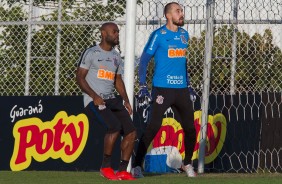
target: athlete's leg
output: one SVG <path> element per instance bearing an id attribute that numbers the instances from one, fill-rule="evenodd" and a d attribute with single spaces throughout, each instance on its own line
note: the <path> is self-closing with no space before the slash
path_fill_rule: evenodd
<path id="1" fill-rule="evenodd" d="M 100 110 L 99 110 L 98 106 L 94 105 L 94 103 L 90 103 L 86 108 L 86 113 L 91 116 L 95 118 L 93 119 L 105 127 L 107 131 L 104 137 L 104 142 L 103 159 L 101 168 L 104 168 L 111 167 L 111 158 L 113 150 L 114 145 L 120 133 L 121 127 L 121 125 L 118 120 L 115 116 L 111 109 L 107 107 L 106 109 Z M 107 103 L 106 102 L 106 106 L 111 104 Z"/>
<path id="2" fill-rule="evenodd" d="M 121 143 L 120 148 L 121 146 L 121 158 L 119 167 L 119 171 L 126 171 L 129 161 L 133 151 L 134 145 L 136 138 L 136 131 L 131 118 L 128 112 L 124 106 L 123 104 L 123 100 L 120 98 L 114 98 L 116 99 L 111 99 L 111 106 L 110 108 L 116 117 L 119 121 L 121 125 L 121 133 L 123 137 Z"/>
<path id="3" fill-rule="evenodd" d="M 117 99 L 117 103 L 114 108 L 114 113 L 121 123 L 122 127 L 121 133 L 123 136 L 121 143 L 121 160 L 119 168 L 119 171 L 125 171 L 128 165 L 129 160 L 132 154 L 134 147 L 134 145 L 137 135 L 136 131 L 131 118 L 128 112 L 122 103 L 124 102 L 120 99 Z"/>
<path id="4" fill-rule="evenodd" d="M 104 137 L 104 150 L 103 155 L 104 153 L 102 165 L 101 167 L 104 168 L 111 167 L 111 158 L 113 150 L 113 148 L 118 136 L 119 136 L 119 131 L 111 133 L 106 133 Z"/>
<path id="5" fill-rule="evenodd" d="M 196 141 L 196 132 L 194 124 L 194 113 L 192 101 L 190 99 L 189 93 L 187 88 L 183 89 L 176 89 L 178 96 L 177 94 L 176 100 L 174 105 L 175 107 L 179 113 L 181 120 L 180 122 L 184 132 L 184 136 L 185 154 L 184 165 L 192 164 L 191 163 L 191 161 Z"/>
<path id="6" fill-rule="evenodd" d="M 137 135 L 135 130 L 126 135 L 124 135 L 121 143 L 121 160 L 125 160 L 127 161 L 129 160 L 131 156 L 133 151 L 134 145 L 136 138 Z"/>
<path id="7" fill-rule="evenodd" d="M 163 88 L 154 88 L 153 91 L 152 95 L 153 101 L 152 108 L 150 114 L 149 121 L 144 133 L 143 134 L 138 145 L 137 151 L 135 159 L 134 167 L 139 166 L 141 166 L 145 156 L 148 148 L 153 139 L 159 130 L 162 124 L 162 122 L 163 116 L 165 112 L 170 106 L 174 99 L 172 92 L 171 94 L 171 89 Z"/>

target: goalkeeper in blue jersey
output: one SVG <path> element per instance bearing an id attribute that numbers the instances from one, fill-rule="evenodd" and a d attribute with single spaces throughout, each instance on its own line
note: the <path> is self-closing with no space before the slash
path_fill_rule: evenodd
<path id="1" fill-rule="evenodd" d="M 164 9 L 164 14 L 167 20 L 166 24 L 153 32 L 150 37 L 144 49 L 140 60 L 139 73 L 139 82 L 140 90 L 138 95 L 140 99 L 152 99 L 152 105 L 149 122 L 144 133 L 141 138 L 138 147 L 134 163 L 133 164 L 132 173 L 134 177 L 143 177 L 141 167 L 148 147 L 160 128 L 162 123 L 163 115 L 168 108 L 173 106 L 179 112 L 181 119 L 181 125 L 185 135 L 184 139 L 185 149 L 185 158 L 183 161 L 182 169 L 186 172 L 188 177 L 196 177 L 191 161 L 196 140 L 196 131 L 194 125 L 194 114 L 192 101 L 195 101 L 196 96 L 190 85 L 189 78 L 187 71 L 187 62 L 186 55 L 188 44 L 189 35 L 187 31 L 181 28 L 184 24 L 184 15 L 182 7 L 177 2 L 167 3 Z M 147 65 L 153 56 L 155 62 L 152 86 L 152 95 L 151 97 L 146 84 Z"/>

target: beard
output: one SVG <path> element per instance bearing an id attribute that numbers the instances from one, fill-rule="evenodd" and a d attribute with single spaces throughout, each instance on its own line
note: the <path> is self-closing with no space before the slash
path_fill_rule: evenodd
<path id="1" fill-rule="evenodd" d="M 184 24 L 184 18 L 181 18 L 177 21 L 172 20 L 174 21 L 172 21 L 174 25 L 179 26 L 181 26 L 181 28 Z"/>
<path id="2" fill-rule="evenodd" d="M 112 46 L 113 47 L 117 45 L 119 45 L 119 39 L 106 38 L 106 42 Z"/>

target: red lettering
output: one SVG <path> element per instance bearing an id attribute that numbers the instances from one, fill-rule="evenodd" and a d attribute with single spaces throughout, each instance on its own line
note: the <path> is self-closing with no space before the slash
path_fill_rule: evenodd
<path id="1" fill-rule="evenodd" d="M 198 137 L 200 132 L 201 126 L 200 125 L 200 121 L 199 123 L 200 119 L 199 120 L 198 118 L 194 120 L 194 124 L 196 131 L 196 137 Z M 194 150 L 195 151 L 199 150 L 199 142 L 197 141 L 195 145 Z"/>
<path id="2" fill-rule="evenodd" d="M 209 155 L 213 153 L 218 145 L 220 138 L 222 127 L 222 126 L 221 122 L 217 122 L 213 125 L 216 126 L 218 130 L 217 135 L 215 135 L 215 134 L 210 123 L 208 123 L 207 132 L 207 136 L 209 140 L 208 143 L 210 145 L 206 146 L 206 155 Z"/>
<path id="3" fill-rule="evenodd" d="M 155 137 L 152 143 L 154 148 L 164 146 L 173 146 L 177 148 L 179 147 L 179 144 L 180 136 L 184 137 L 184 134 L 183 129 L 181 129 L 176 132 L 175 131 L 173 127 L 169 125 L 165 125 L 167 126 L 162 126 Z M 185 150 L 184 143 L 180 143 L 180 146 L 179 151 L 181 155 Z M 165 137 L 163 136 L 164 134 L 165 136 Z"/>
<path id="4" fill-rule="evenodd" d="M 77 137 L 76 130 L 73 124 L 68 124 L 70 125 L 66 127 L 65 132 L 65 133 L 69 133 L 69 134 L 71 137 L 73 149 L 71 151 L 71 146 L 69 145 L 68 144 L 65 148 L 65 153 L 68 155 L 72 155 L 77 149 L 81 143 L 81 142 L 83 135 L 84 129 L 83 122 L 80 121 L 78 124 L 80 129 L 80 135 L 78 136 Z"/>
<path id="5" fill-rule="evenodd" d="M 54 126 L 55 133 L 54 138 L 54 150 L 55 152 L 61 150 L 64 146 L 65 144 L 61 142 L 61 137 L 64 130 L 66 126 L 67 125 L 63 124 L 63 119 L 59 119 L 58 123 Z"/>
<path id="6" fill-rule="evenodd" d="M 213 116 L 208 115 L 207 131 L 205 153 L 205 163 L 209 163 L 213 161 L 217 156 L 222 148 L 226 135 L 226 131 L 227 123 L 225 118 L 223 114 L 220 113 Z M 161 127 L 157 134 L 152 142 L 153 149 L 154 148 L 165 146 L 173 146 L 178 148 L 180 154 L 184 157 L 185 150 L 184 139 L 184 133 L 182 128 L 179 128 L 179 124 L 176 120 L 172 120 L 172 118 L 165 118 Z M 194 125 L 195 125 L 197 141 L 195 145 L 192 159 L 197 159 L 198 157 L 199 144 L 198 140 L 200 140 L 201 123 L 200 121 L 201 115 L 201 111 L 196 111 L 194 114 Z M 173 51 L 170 52 L 173 53 Z"/>
<path id="7" fill-rule="evenodd" d="M 181 129 L 177 131 L 175 135 L 174 142 L 174 144 L 173 145 L 179 149 L 179 153 L 181 154 L 185 152 L 184 136 L 184 132 L 183 129 Z M 180 146 L 177 145 L 180 144 Z"/>
<path id="8" fill-rule="evenodd" d="M 39 134 L 39 129 L 37 126 L 33 125 L 30 126 L 22 127 L 18 129 L 19 135 L 20 133 L 20 139 L 18 152 L 17 157 L 15 161 L 16 164 L 19 164 L 26 161 L 27 159 L 26 157 L 27 149 L 35 145 L 36 143 L 36 138 Z M 28 135 L 30 135 L 29 138 L 30 139 L 28 142 Z"/>
<path id="9" fill-rule="evenodd" d="M 53 132 L 49 129 L 44 129 L 46 130 L 42 130 L 39 134 L 36 140 L 37 140 L 36 145 L 36 151 L 40 154 L 45 154 L 51 147 L 53 143 Z M 44 140 L 45 140 L 45 149 L 43 144 L 44 142 Z M 44 135 L 46 135 L 46 138 L 44 139 Z"/>
<path id="10" fill-rule="evenodd" d="M 213 125 L 216 126 L 217 126 L 218 131 L 217 136 L 215 135 L 213 130 L 212 127 L 211 123 L 208 123 L 207 126 L 207 139 L 208 139 L 205 150 L 205 154 L 208 155 L 209 155 L 215 151 L 216 147 L 217 147 L 219 142 L 222 129 L 222 125 L 221 122 L 217 122 Z M 197 134 L 197 138 L 198 137 L 200 132 L 201 126 L 199 123 L 199 119 L 196 119 L 194 122 Z M 195 146 L 194 151 L 197 151 L 199 148 L 199 142 L 197 142 Z"/>
<path id="11" fill-rule="evenodd" d="M 31 162 L 32 158 L 40 162 L 42 162 L 50 158 L 56 159 L 61 158 L 64 162 L 69 163 L 75 161 L 82 152 L 87 140 L 89 128 L 88 119 L 85 114 L 80 114 L 77 116 L 68 116 L 64 111 L 60 111 L 51 122 L 47 122 L 43 123 L 40 119 L 36 118 L 31 118 L 18 121 L 14 126 L 13 133 L 15 138 L 14 151 L 10 162 L 10 166 L 13 171 L 23 170 L 28 167 Z"/>

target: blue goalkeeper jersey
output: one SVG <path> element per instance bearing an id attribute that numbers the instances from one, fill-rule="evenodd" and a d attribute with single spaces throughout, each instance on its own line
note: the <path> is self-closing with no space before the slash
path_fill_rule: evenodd
<path id="1" fill-rule="evenodd" d="M 183 88 L 187 87 L 187 80 L 189 83 L 189 79 L 187 79 L 187 67 L 186 54 L 187 52 L 189 35 L 187 31 L 180 27 L 179 27 L 177 33 L 167 29 L 165 25 L 164 25 L 152 33 L 145 47 L 143 52 L 145 52 L 150 55 L 154 56 L 154 60 L 155 64 L 154 69 L 153 86 L 157 87 L 172 88 Z"/>

